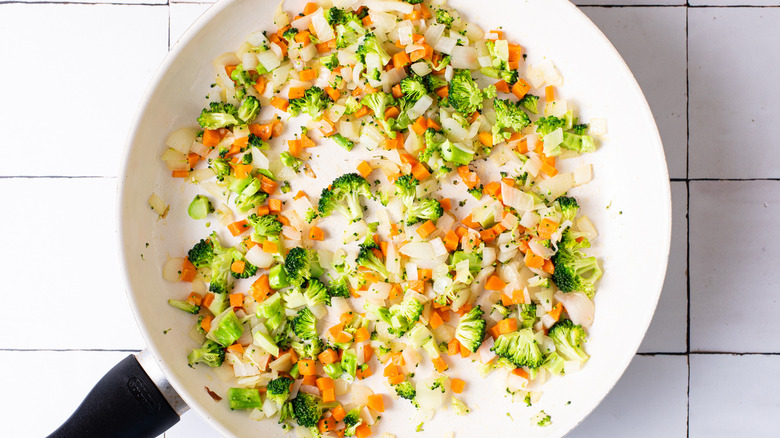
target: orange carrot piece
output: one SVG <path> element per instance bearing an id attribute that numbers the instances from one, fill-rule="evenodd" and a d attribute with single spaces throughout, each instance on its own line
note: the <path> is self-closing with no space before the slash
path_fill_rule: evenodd
<path id="1" fill-rule="evenodd" d="M 432 329 L 435 329 L 441 326 L 444 322 L 438 312 L 439 311 L 433 311 L 431 315 L 429 323 Z"/>
<path id="2" fill-rule="evenodd" d="M 491 275 L 488 279 L 485 284 L 485 289 L 490 290 L 498 291 L 502 291 L 506 287 L 506 283 L 500 279 L 497 275 Z"/>
<path id="3" fill-rule="evenodd" d="M 491 229 L 486 229 L 488 230 L 484 230 L 480 231 L 480 236 L 481 240 L 487 243 L 489 243 L 495 240 L 497 236 L 495 232 Z"/>
<path id="4" fill-rule="evenodd" d="M 409 56 L 404 50 L 393 55 L 393 64 L 394 68 L 401 68 L 407 65 L 412 62 L 411 61 Z"/>
<path id="5" fill-rule="evenodd" d="M 310 229 L 308 238 L 312 240 L 320 241 L 324 240 L 324 231 L 320 228 L 316 226 L 312 226 Z"/>
<path id="6" fill-rule="evenodd" d="M 264 76 L 259 76 L 256 81 L 254 85 L 253 83 L 253 87 L 257 92 L 258 94 L 262 95 L 265 91 L 267 83 L 267 81 Z"/>
<path id="7" fill-rule="evenodd" d="M 398 99 L 402 97 L 404 93 L 403 92 L 401 89 L 400 84 L 396 84 L 396 85 L 392 87 L 392 94 L 395 99 Z"/>
<path id="8" fill-rule="evenodd" d="M 485 185 L 482 192 L 490 196 L 497 197 L 501 192 L 501 186 L 499 182 L 494 181 Z"/>
<path id="9" fill-rule="evenodd" d="M 355 438 L 368 438 L 372 435 L 371 427 L 364 423 L 360 423 L 355 430 Z M 370 22 L 370 16 L 366 16 L 363 20 L 365 24 L 367 17 Z"/>
<path id="10" fill-rule="evenodd" d="M 537 230 L 538 236 L 543 239 L 550 239 L 553 233 L 558 229 L 559 225 L 558 223 L 548 218 L 544 218 L 538 225 Z"/>
<path id="11" fill-rule="evenodd" d="M 334 101 L 338 100 L 341 95 L 340 91 L 329 86 L 328 86 L 324 88 L 324 89 L 330 98 Z"/>
<path id="12" fill-rule="evenodd" d="M 418 279 L 422 281 L 428 281 L 432 279 L 432 273 L 433 275 L 432 269 L 418 269 Z"/>
<path id="13" fill-rule="evenodd" d="M 194 265 L 190 262 L 188 258 L 185 258 L 183 264 L 182 269 L 179 276 L 179 281 L 186 282 L 192 282 L 195 278 L 197 271 Z"/>
<path id="14" fill-rule="evenodd" d="M 309 2 L 304 6 L 303 13 L 305 15 L 309 15 L 315 12 L 319 7 L 319 5 L 315 2 Z"/>
<path id="15" fill-rule="evenodd" d="M 388 377 L 388 382 L 392 385 L 400 384 L 406 380 L 405 376 L 401 374 L 398 375 L 390 377 Z"/>
<path id="16" fill-rule="evenodd" d="M 544 264 L 544 259 L 541 257 L 535 254 L 531 251 L 527 251 L 524 258 L 524 263 L 530 268 L 541 269 Z"/>
<path id="17" fill-rule="evenodd" d="M 211 327 L 211 323 L 214 317 L 210 315 L 206 315 L 201 321 L 201 327 L 204 331 L 209 332 Z"/>
<path id="18" fill-rule="evenodd" d="M 547 312 L 557 321 L 559 320 L 563 309 L 563 304 L 559 302 L 554 306 L 550 312 Z"/>
<path id="19" fill-rule="evenodd" d="M 462 393 L 465 387 L 465 383 L 466 382 L 461 379 L 455 378 L 451 380 L 451 388 L 454 393 L 458 394 Z"/>
<path id="20" fill-rule="evenodd" d="M 241 274 L 244 272 L 246 264 L 245 262 L 240 260 L 235 260 L 231 265 L 231 271 L 237 274 Z"/>
<path id="21" fill-rule="evenodd" d="M 301 81 L 311 81 L 317 78 L 318 75 L 316 70 L 312 69 L 313 68 L 309 68 L 307 69 L 301 70 L 299 73 L 299 77 Z"/>
<path id="22" fill-rule="evenodd" d="M 321 353 L 316 357 L 325 365 L 330 364 L 339 361 L 338 353 L 334 349 L 328 348 Z"/>
<path id="23" fill-rule="evenodd" d="M 205 307 L 209 307 L 212 303 L 215 297 L 216 296 L 212 293 L 207 293 L 204 297 L 202 303 L 203 306 Z"/>
<path id="24" fill-rule="evenodd" d="M 243 233 L 249 229 L 249 226 L 247 220 L 241 220 L 228 225 L 228 229 L 233 236 L 237 236 Z"/>
<path id="25" fill-rule="evenodd" d="M 403 374 L 400 367 L 394 364 L 389 364 L 391 365 L 386 366 L 383 372 L 383 376 L 386 377 L 392 377 Z"/>
<path id="26" fill-rule="evenodd" d="M 436 230 L 436 226 L 430 219 L 423 224 L 419 227 L 417 229 L 417 233 L 420 237 L 425 238 L 431 234 Z"/>
<path id="27" fill-rule="evenodd" d="M 504 93 L 510 93 L 510 89 L 508 83 L 504 80 L 502 80 L 494 84 L 495 87 L 497 91 Z"/>
<path id="28" fill-rule="evenodd" d="M 386 120 L 387 119 L 396 118 L 400 115 L 400 111 L 399 110 L 396 106 L 392 106 L 386 110 L 384 115 Z M 398 136 L 397 134 L 396 139 Z"/>
<path id="29" fill-rule="evenodd" d="M 327 418 L 323 418 L 318 421 L 317 427 L 320 432 L 327 432 L 336 430 L 337 421 L 332 417 Z M 326 402 L 325 397 L 323 392 L 323 402 Z M 335 401 L 335 391 L 334 396 L 332 401 Z"/>
<path id="30" fill-rule="evenodd" d="M 367 340 L 370 339 L 370 334 L 367 329 L 366 327 L 362 327 L 355 331 L 355 333 L 354 338 L 356 342 L 362 342 Z"/>
<path id="31" fill-rule="evenodd" d="M 194 305 L 199 306 L 202 304 L 202 299 L 201 295 L 195 292 L 191 292 L 187 298 L 186 301 L 187 302 Z"/>
<path id="32" fill-rule="evenodd" d="M 474 222 L 470 213 L 469 215 L 464 218 L 461 222 L 462 223 L 468 227 L 474 229 L 480 228 L 480 224 L 478 222 Z"/>
<path id="33" fill-rule="evenodd" d="M 330 388 L 328 389 L 322 390 L 321 395 L 322 393 L 322 401 L 326 403 L 331 403 L 336 401 L 335 394 L 335 390 L 334 388 Z M 333 427 L 335 428 L 335 423 Z"/>
<path id="34" fill-rule="evenodd" d="M 432 119 L 428 118 L 427 121 L 427 127 L 439 131 L 437 130 L 441 130 L 441 126 L 435 121 Z"/>
<path id="35" fill-rule="evenodd" d="M 189 171 L 185 170 L 181 171 L 172 171 L 171 176 L 174 178 L 185 178 L 189 177 Z"/>
<path id="36" fill-rule="evenodd" d="M 267 297 L 271 294 L 272 290 L 270 286 L 269 278 L 267 274 L 263 274 L 256 280 L 252 284 L 249 291 L 253 298 L 258 302 L 262 302 Z"/>
<path id="37" fill-rule="evenodd" d="M 545 98 L 547 102 L 551 102 L 555 100 L 555 89 L 553 85 L 548 85 L 545 89 Z"/>
<path id="38" fill-rule="evenodd" d="M 552 261 L 548 259 L 545 259 L 542 268 L 543 271 L 549 274 L 554 274 L 555 269 Z"/>
<path id="39" fill-rule="evenodd" d="M 241 293 L 234 293 L 229 295 L 230 305 L 232 307 L 243 307 L 244 301 L 244 295 Z"/>
<path id="40" fill-rule="evenodd" d="M 531 88 L 529 84 L 525 80 L 521 78 L 512 86 L 512 92 L 518 99 L 522 99 L 528 92 Z"/>
<path id="41" fill-rule="evenodd" d="M 545 162 L 543 162 L 541 167 L 541 171 L 551 177 L 555 176 L 558 174 L 558 170 L 553 166 Z"/>
<path id="42" fill-rule="evenodd" d="M 452 356 L 452 355 L 456 355 L 459 353 L 460 349 L 460 343 L 457 338 L 453 337 L 447 344 L 447 346 L 448 354 Z"/>
<path id="43" fill-rule="evenodd" d="M 523 47 L 517 44 L 511 43 L 508 45 L 509 53 L 508 57 L 508 61 L 518 61 L 522 59 L 523 51 Z"/>
<path id="44" fill-rule="evenodd" d="M 422 181 L 426 179 L 432 175 L 428 170 L 423 164 L 417 162 L 413 164 L 413 165 L 411 170 L 412 174 L 418 181 Z"/>
<path id="45" fill-rule="evenodd" d="M 425 282 L 424 282 L 420 280 L 411 280 L 413 281 L 409 281 L 407 285 L 409 290 L 410 289 L 419 293 L 424 293 L 425 286 Z"/>
<path id="46" fill-rule="evenodd" d="M 368 401 L 367 406 L 371 409 L 377 412 L 384 412 L 385 409 L 382 394 L 374 394 L 369 396 L 368 397 Z"/>
<path id="47" fill-rule="evenodd" d="M 427 129 L 428 127 L 427 119 L 425 117 L 421 116 L 413 123 L 412 128 L 417 135 L 423 135 Z"/>
<path id="48" fill-rule="evenodd" d="M 274 194 L 278 185 L 276 182 L 265 176 L 262 176 L 261 181 L 261 189 L 266 193 L 270 195 Z"/>
<path id="49" fill-rule="evenodd" d="M 368 16 L 368 15 L 361 19 L 363 27 L 367 27 L 372 25 L 373 23 L 373 22 L 370 16 Z"/>
<path id="50" fill-rule="evenodd" d="M 353 340 L 353 336 L 345 331 L 340 331 L 334 338 L 336 342 L 341 344 L 350 342 Z"/>
<path id="51" fill-rule="evenodd" d="M 362 161 L 357 167 L 358 172 L 366 179 L 373 170 L 370 165 L 366 161 Z"/>
<path id="52" fill-rule="evenodd" d="M 498 322 L 497 327 L 498 325 L 498 331 L 499 335 L 505 334 L 513 332 L 517 330 L 517 319 L 513 318 L 507 318 Z"/>
<path id="53" fill-rule="evenodd" d="M 316 362 L 311 359 L 300 359 L 298 362 L 298 368 L 301 375 L 306 376 L 312 376 L 316 375 Z"/>
<path id="54" fill-rule="evenodd" d="M 218 130 L 205 129 L 203 132 L 202 144 L 207 147 L 214 147 L 218 145 L 221 139 Z"/>
<path id="55" fill-rule="evenodd" d="M 289 91 L 288 92 L 288 99 L 292 99 L 299 98 L 303 97 L 306 89 L 303 87 L 290 87 Z"/>
<path id="56" fill-rule="evenodd" d="M 529 374 L 522 368 L 515 368 L 512 372 L 512 374 L 528 379 L 529 378 Z"/>
<path id="57" fill-rule="evenodd" d="M 459 239 L 457 235 L 454 231 L 450 230 L 445 236 L 443 240 L 446 249 L 450 252 L 457 250 L 459 241 Z"/>
<path id="58" fill-rule="evenodd" d="M 369 108 L 364 105 L 359 108 L 354 114 L 355 118 L 361 118 L 369 114 L 370 110 Z"/>
<path id="59" fill-rule="evenodd" d="M 268 240 L 267 240 L 263 242 L 262 247 L 263 251 L 269 253 L 277 253 L 278 251 L 278 247 L 276 243 L 272 241 Z"/>
<path id="60" fill-rule="evenodd" d="M 444 86 L 435 90 L 435 94 L 439 97 L 443 99 L 447 98 L 449 94 L 449 88 L 448 86 Z"/>
<path id="61" fill-rule="evenodd" d="M 282 209 L 282 203 L 281 199 L 275 198 L 271 198 L 269 199 L 268 200 L 268 205 L 270 213 L 280 213 Z"/>
<path id="62" fill-rule="evenodd" d="M 270 101 L 271 105 L 280 110 L 286 112 L 289 106 L 289 101 L 285 99 L 281 98 L 277 96 L 273 96 Z"/>
<path id="63" fill-rule="evenodd" d="M 226 348 L 228 351 L 238 355 L 243 354 L 244 350 L 243 346 L 241 344 L 235 343 Z"/>
<path id="64" fill-rule="evenodd" d="M 333 379 L 329 377 L 325 376 L 326 377 L 321 377 L 316 379 L 316 384 L 317 388 L 321 391 L 323 391 L 327 389 L 332 389 L 335 387 Z"/>
<path id="65" fill-rule="evenodd" d="M 435 358 L 432 362 L 435 368 L 438 372 L 442 372 L 446 371 L 449 367 L 444 359 L 440 356 L 440 357 Z"/>
<path id="66" fill-rule="evenodd" d="M 339 405 L 331 410 L 331 414 L 334 419 L 339 422 L 343 420 L 346 417 L 347 413 L 343 406 L 340 403 Z"/>

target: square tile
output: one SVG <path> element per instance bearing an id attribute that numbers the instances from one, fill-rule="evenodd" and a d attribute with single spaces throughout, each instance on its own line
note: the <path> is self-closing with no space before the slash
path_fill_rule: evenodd
<path id="1" fill-rule="evenodd" d="M 688 229 L 687 212 L 687 190 L 685 182 L 671 182 L 672 202 L 672 233 L 670 253 L 666 278 L 656 311 L 647 333 L 640 347 L 639 352 L 685 352 L 687 347 L 686 343 L 687 333 L 687 236 Z"/>
<path id="2" fill-rule="evenodd" d="M 777 436 L 777 432 L 780 428 L 780 418 L 777 414 L 780 409 L 780 376 L 777 372 L 780 367 L 780 356 L 750 355 L 704 355 L 692 354 L 690 358 L 690 437 L 727 438 L 736 436 L 755 437 L 766 437 Z"/>
<path id="3" fill-rule="evenodd" d="M 686 27 L 685 8 L 677 7 L 652 8 L 644 7 L 616 8 L 584 7 L 582 9 L 609 39 L 620 53 L 632 71 L 641 87 L 654 115 L 663 143 L 670 175 L 673 178 L 686 178 L 687 137 L 686 114 L 687 109 L 686 90 Z"/>
<path id="4" fill-rule="evenodd" d="M 636 356 L 618 383 L 596 409 L 573 431 L 568 435 L 568 438 L 621 437 L 641 438 L 674 437 L 686 437 L 686 428 L 687 384 L 688 372 L 686 356 L 660 356 Z"/>
<path id="5" fill-rule="evenodd" d="M 6 84 L 3 101 L 14 102 L 19 114 L 34 115 L 14 118 L 14 129 L 8 129 L 0 146 L 0 175 L 71 176 L 117 176 L 127 132 L 143 92 L 167 51 L 168 29 L 168 6 L 140 6 L 53 4 L 1 4 L 0 9 L 0 40 L 11 42 L 0 45 L 0 59 L 12 60 L 15 66 L 29 66 L 21 77 L 18 68 L 0 69 L 0 82 Z"/>
<path id="6" fill-rule="evenodd" d="M 0 375 L 0 386 L 7 398 L 3 401 L 3 436 L 12 437 L 41 437 L 46 436 L 58 428 L 75 410 L 84 398 L 101 377 L 116 364 L 130 353 L 124 352 L 80 352 L 0 351 L 0 361 L 3 365 L 3 371 Z"/>
<path id="7" fill-rule="evenodd" d="M 776 87 L 776 74 L 780 69 L 780 57 L 774 55 L 780 42 L 780 8 L 691 8 L 689 14 L 690 154 L 690 178 L 780 178 L 780 154 L 769 152 L 768 146 L 776 144 L 776 116 L 780 111 L 780 88 Z"/>
<path id="8" fill-rule="evenodd" d="M 780 234 L 777 230 L 780 213 L 780 181 L 691 181 L 690 186 L 690 213 L 691 351 L 761 352 L 780 352 L 780 325 L 774 323 L 780 313 L 780 301 L 777 293 L 780 276 L 776 261 L 780 260 Z"/>
<path id="9" fill-rule="evenodd" d="M 140 349 L 144 346 L 121 281 L 115 222 L 116 179 L 110 178 L 13 178 L 0 180 L 0 190 L 6 210 L 0 217 L 0 229 L 4 230 L 3 245 L 14 250 L 0 252 L 0 273 L 4 281 L 0 294 L 0 303 L 20 303 L 24 311 L 8 311 L 0 320 L 0 333 L 17 333 L 23 326 L 24 336 L 0 336 L 0 349 Z"/>
<path id="10" fill-rule="evenodd" d="M 171 47 L 173 47 L 186 30 L 213 4 L 210 3 L 175 3 L 170 5 L 170 37 L 169 39 Z"/>

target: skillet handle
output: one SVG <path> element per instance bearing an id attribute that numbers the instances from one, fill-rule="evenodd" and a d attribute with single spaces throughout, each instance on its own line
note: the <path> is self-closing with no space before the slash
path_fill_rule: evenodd
<path id="1" fill-rule="evenodd" d="M 157 437 L 179 421 L 179 414 L 169 403 L 133 354 L 129 355 L 115 366 L 102 377 L 67 421 L 51 434 L 48 438 L 133 437 Z"/>

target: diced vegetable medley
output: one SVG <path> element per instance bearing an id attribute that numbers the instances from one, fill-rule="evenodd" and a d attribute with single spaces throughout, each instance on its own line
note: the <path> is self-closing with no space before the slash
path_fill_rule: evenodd
<path id="1" fill-rule="evenodd" d="M 253 420 L 268 418 L 313 436 L 371 436 L 391 397 L 428 412 L 449 403 L 460 416 L 469 413 L 468 382 L 448 371 L 455 360 L 473 364 L 483 375 L 503 369 L 507 387 L 495 389 L 529 405 L 542 397 L 537 387 L 553 376 L 575 372 L 589 360 L 584 345 L 594 314 L 593 299 L 602 272 L 597 259 L 584 253 L 597 233 L 570 190 L 591 181 L 590 164 L 568 165 L 566 160 L 596 150 L 595 135 L 604 134 L 604 120 L 583 123 L 560 96 L 564 81 L 550 61 L 529 66 L 522 46 L 497 29 L 486 32 L 439 0 L 334 0 L 325 6 L 312 2 L 292 15 L 278 7 L 273 28 L 251 33 L 237 50 L 217 57 L 215 85 L 195 127 L 178 129 L 169 138 L 162 158 L 175 179 L 197 185 L 200 193 L 189 203 L 188 216 L 210 227 L 181 258 L 171 259 L 164 268 L 165 279 L 189 283 L 191 294 L 169 300 L 169 304 L 193 315 L 192 338 L 198 340 L 187 359 L 192 367 L 212 367 L 233 386 L 224 395 L 231 409 L 244 409 Z M 149 203 L 161 217 L 169 211 L 163 200 L 153 194 Z M 360 381 L 365 379 L 382 380 L 386 391 L 376 393 Z M 345 166 L 349 169 L 325 181 L 317 173 Z M 530 420 L 537 426 L 550 425 L 550 417 L 542 412 Z"/>

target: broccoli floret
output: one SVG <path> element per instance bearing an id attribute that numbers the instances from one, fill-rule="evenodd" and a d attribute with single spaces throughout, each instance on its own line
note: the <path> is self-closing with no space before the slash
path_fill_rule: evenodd
<path id="1" fill-rule="evenodd" d="M 391 60 L 391 56 L 387 53 L 382 44 L 373 33 L 367 33 L 359 46 L 356 54 L 359 61 L 365 64 L 366 62 L 366 55 L 370 54 L 374 54 L 378 55 L 382 66 L 386 65 Z"/>
<path id="2" fill-rule="evenodd" d="M 214 247 L 210 240 L 206 239 L 202 239 L 191 248 L 188 252 L 188 260 L 197 268 L 203 268 L 208 266 L 212 263 L 214 256 Z"/>
<path id="3" fill-rule="evenodd" d="M 495 341 L 494 347 L 490 349 L 499 356 L 508 360 L 516 367 L 521 367 L 526 366 L 531 369 L 535 369 L 542 365 L 544 358 L 535 339 L 532 329 L 521 329 L 521 330 L 499 336 Z"/>
<path id="4" fill-rule="evenodd" d="M 558 246 L 558 251 L 551 257 L 554 267 L 554 272 L 551 279 L 562 292 L 581 291 L 591 298 L 595 295 L 595 283 L 601 277 L 602 272 L 595 257 L 587 257 L 579 249 L 588 245 L 587 241 L 577 242 L 570 229 L 564 230 L 561 242 Z"/>
<path id="5" fill-rule="evenodd" d="M 386 135 L 391 138 L 395 138 L 396 133 L 392 128 L 391 124 L 384 116 L 386 110 L 393 105 L 394 100 L 391 94 L 380 91 L 366 95 L 361 101 L 361 103 L 369 107 L 373 112 L 374 119 L 379 122 L 382 126 Z"/>
<path id="6" fill-rule="evenodd" d="M 319 263 L 319 257 L 316 251 L 312 249 L 307 249 L 299 247 L 295 247 L 289 250 L 285 258 L 284 267 L 287 279 L 291 285 L 300 286 L 307 280 L 318 277 L 324 272 Z"/>
<path id="7" fill-rule="evenodd" d="M 404 335 L 419 319 L 423 310 L 423 305 L 415 298 L 409 296 L 404 298 L 402 302 L 394 305 L 389 308 L 390 320 L 391 327 L 388 331 L 392 334 L 399 337 Z"/>
<path id="8" fill-rule="evenodd" d="M 347 22 L 336 26 L 336 46 L 339 50 L 350 46 L 356 43 L 359 35 L 354 27 Z M 362 29 L 362 23 L 360 19 L 356 17 L 354 13 L 350 15 L 355 18 L 357 24 L 357 29 Z"/>
<path id="9" fill-rule="evenodd" d="M 543 411 L 540 411 L 539 414 L 541 416 L 536 425 L 540 427 L 546 427 L 553 423 L 551 421 L 551 416 Z"/>
<path id="10" fill-rule="evenodd" d="M 233 262 L 240 261 L 244 262 L 244 270 L 240 273 L 235 272 L 231 268 L 231 273 L 234 278 L 243 279 L 253 277 L 257 272 L 258 267 L 254 265 L 247 261 L 242 253 L 236 249 L 232 249 L 232 254 Z"/>
<path id="11" fill-rule="evenodd" d="M 358 406 L 349 411 L 343 421 L 344 421 L 346 427 L 345 431 L 344 436 L 355 436 L 355 432 L 358 426 L 362 423 L 362 419 L 360 417 L 360 411 L 362 407 Z"/>
<path id="12" fill-rule="evenodd" d="M 357 266 L 363 267 L 374 271 L 379 274 L 382 279 L 387 279 L 389 275 L 389 272 L 382 261 L 377 256 L 374 252 L 372 247 L 364 244 L 365 245 L 360 245 L 360 249 L 356 261 Z"/>
<path id="13" fill-rule="evenodd" d="M 310 308 L 303 308 L 292 321 L 294 333 L 301 339 L 306 340 L 317 338 L 317 330 L 316 326 L 317 320 L 309 309 Z"/>
<path id="14" fill-rule="evenodd" d="M 586 135 L 580 135 L 567 132 L 563 132 L 563 140 L 560 146 L 561 148 L 574 151 L 580 153 L 586 153 L 595 151 L 596 146 L 593 137 Z"/>
<path id="15" fill-rule="evenodd" d="M 587 361 L 589 357 L 582 348 L 582 344 L 585 339 L 585 332 L 582 326 L 574 324 L 571 320 L 566 319 L 558 322 L 550 328 L 548 335 L 554 342 L 557 353 L 568 360 L 578 361 L 582 362 Z"/>
<path id="16" fill-rule="evenodd" d="M 306 213 L 304 220 L 308 223 L 311 224 L 315 219 L 319 217 L 319 216 L 316 210 L 312 208 L 309 208 Z"/>
<path id="17" fill-rule="evenodd" d="M 291 168 L 297 172 L 299 168 L 303 163 L 303 160 L 295 157 L 288 151 L 283 151 L 280 155 L 280 161 L 286 166 Z"/>
<path id="18" fill-rule="evenodd" d="M 335 209 L 343 215 L 351 222 L 357 221 L 363 217 L 363 210 L 360 204 L 360 197 L 373 198 L 370 189 L 370 184 L 363 177 L 356 173 L 349 173 L 341 176 L 335 179 L 329 188 L 323 189 L 318 204 L 318 210 L 322 217 L 330 216 Z"/>
<path id="19" fill-rule="evenodd" d="M 339 133 L 337 133 L 330 137 L 330 138 L 347 151 L 351 151 L 356 144 Z"/>
<path id="20" fill-rule="evenodd" d="M 457 251 L 453 253 L 450 265 L 454 271 L 456 265 L 465 260 L 469 260 L 469 270 L 472 275 L 476 275 L 482 268 L 482 254 L 477 252 L 473 252 L 467 253 L 463 251 Z"/>
<path id="21" fill-rule="evenodd" d="M 322 352 L 324 343 L 318 338 L 316 337 L 312 339 L 299 342 L 292 342 L 291 345 L 293 349 L 300 358 L 311 359 L 316 359 L 318 355 Z"/>
<path id="22" fill-rule="evenodd" d="M 506 132 L 501 132 L 505 128 L 509 128 L 517 132 L 531 123 L 529 116 L 522 110 L 518 104 L 508 100 L 498 99 L 494 101 L 494 108 L 496 116 L 496 122 L 493 126 L 492 131 L 494 144 L 507 140 L 511 135 Z"/>
<path id="23" fill-rule="evenodd" d="M 215 317 L 211 324 L 211 328 L 205 337 L 216 342 L 224 347 L 228 347 L 241 337 L 243 333 L 243 326 L 236 315 L 232 308 L 229 308 Z"/>
<path id="24" fill-rule="evenodd" d="M 483 312 L 480 306 L 476 305 L 467 313 L 461 318 L 456 328 L 455 335 L 456 339 L 471 352 L 476 352 L 482 343 L 485 335 L 486 327 L 486 322 L 482 318 Z"/>
<path id="25" fill-rule="evenodd" d="M 414 401 L 416 394 L 416 390 L 413 384 L 409 381 L 405 381 L 400 383 L 393 386 L 394 389 L 399 397 L 412 401 Z"/>
<path id="26" fill-rule="evenodd" d="M 423 2 L 425 0 L 402 0 L 405 2 L 411 4 L 419 4 Z"/>
<path id="27" fill-rule="evenodd" d="M 295 399 L 291 402 L 294 415 L 299 425 L 305 427 L 315 427 L 322 416 L 323 411 L 334 404 L 326 404 L 322 402 L 322 399 L 312 394 L 299 392 Z"/>
<path id="28" fill-rule="evenodd" d="M 200 310 L 200 306 L 191 303 L 186 301 L 177 300 L 169 299 L 168 304 L 178 309 L 191 314 L 197 314 Z"/>
<path id="29" fill-rule="evenodd" d="M 536 304 L 532 303 L 522 303 L 518 305 L 519 315 L 520 320 L 521 318 L 521 328 L 529 328 L 533 326 L 537 319 L 536 314 Z"/>
<path id="30" fill-rule="evenodd" d="M 442 87 L 449 85 L 445 80 L 433 74 L 429 74 L 423 77 L 423 82 L 429 94 L 430 93 L 434 93 L 438 89 Z"/>
<path id="31" fill-rule="evenodd" d="M 282 406 L 288 397 L 293 380 L 288 377 L 279 377 L 270 381 L 267 386 L 267 397 L 273 401 L 279 406 Z"/>
<path id="32" fill-rule="evenodd" d="M 330 71 L 332 71 L 340 66 L 337 53 L 332 54 L 321 58 L 320 57 L 319 62 Z"/>
<path id="33" fill-rule="evenodd" d="M 237 118 L 238 111 L 236 107 L 228 103 L 220 102 L 211 102 L 208 108 L 203 109 L 197 120 L 201 127 L 209 129 L 217 129 L 241 123 Z"/>
<path id="34" fill-rule="evenodd" d="M 203 363 L 211 367 L 218 367 L 222 365 L 225 355 L 224 347 L 214 341 L 208 340 L 200 347 L 202 348 L 194 349 L 188 356 L 188 363 L 191 367 L 198 363 Z"/>
<path id="35" fill-rule="evenodd" d="M 231 172 L 231 167 L 228 161 L 225 158 L 220 157 L 209 160 L 209 167 L 215 172 L 216 178 L 220 181 L 224 181 L 225 177 L 229 176 Z"/>
<path id="36" fill-rule="evenodd" d="M 326 92 L 321 88 L 314 86 L 305 91 L 303 97 L 291 99 L 289 105 L 289 112 L 292 116 L 296 116 L 303 112 L 307 113 L 314 121 L 320 120 L 324 110 L 328 108 L 333 102 Z"/>
<path id="37" fill-rule="evenodd" d="M 518 103 L 527 109 L 534 114 L 538 114 L 538 105 L 539 97 L 531 94 L 526 94 Z"/>
<path id="38" fill-rule="evenodd" d="M 406 219 L 407 225 L 412 225 L 427 220 L 436 221 L 443 213 L 443 209 L 438 201 L 430 198 L 416 199 L 416 188 L 418 181 L 410 174 L 402 176 L 395 181 L 396 190 L 396 194 L 401 197 L 403 203 L 406 209 Z"/>
<path id="39" fill-rule="evenodd" d="M 243 99 L 237 113 L 237 117 L 245 124 L 249 123 L 255 119 L 261 108 L 259 100 L 253 96 L 248 96 Z"/>
<path id="40" fill-rule="evenodd" d="M 415 74 L 404 79 L 400 82 L 400 86 L 405 98 L 411 102 L 415 102 L 428 93 L 428 90 L 424 82 L 423 78 Z"/>
<path id="41" fill-rule="evenodd" d="M 437 131 L 432 128 L 429 128 L 424 132 L 425 148 L 418 156 L 418 161 L 423 162 L 427 162 L 433 158 L 441 155 L 441 144 L 445 141 L 440 131 Z"/>
<path id="42" fill-rule="evenodd" d="M 500 78 L 509 84 L 510 86 L 516 83 L 519 79 L 519 72 L 516 70 L 507 70 L 503 69 L 498 72 Z"/>
<path id="43" fill-rule="evenodd" d="M 282 36 L 288 43 L 289 44 L 293 42 L 294 38 L 297 34 L 298 33 L 298 29 L 294 27 L 290 27 L 290 28 L 283 32 Z"/>
<path id="44" fill-rule="evenodd" d="M 239 212 L 246 212 L 263 204 L 267 198 L 268 194 L 260 191 L 252 195 L 246 195 L 240 194 L 235 200 L 235 204 Z"/>
<path id="45" fill-rule="evenodd" d="M 273 239 L 278 238 L 282 230 L 283 224 L 278 220 L 277 216 L 269 215 L 258 216 L 257 214 L 253 213 L 246 219 L 253 228 L 252 236 L 256 238 L 255 241 L 260 241 L 266 239 Z"/>
<path id="46" fill-rule="evenodd" d="M 270 145 L 266 142 L 262 140 L 262 138 L 250 133 L 248 139 L 248 144 L 250 147 L 254 147 L 262 150 L 266 150 L 270 149 Z M 247 155 L 250 156 L 252 155 Z M 250 163 L 245 163 L 248 164 Z"/>
<path id="47" fill-rule="evenodd" d="M 248 71 L 243 68 L 243 64 L 238 64 L 229 77 L 238 84 L 244 86 L 250 86 L 256 84 L 257 79 L 259 76 L 256 72 Z"/>
<path id="48" fill-rule="evenodd" d="M 564 371 L 565 360 L 556 352 L 552 352 L 546 357 L 544 362 L 542 366 L 543 367 L 553 374 L 560 374 Z"/>
<path id="49" fill-rule="evenodd" d="M 456 111 L 465 116 L 469 116 L 482 107 L 483 100 L 487 98 L 493 98 L 496 94 L 494 85 L 489 86 L 481 91 L 471 75 L 470 69 L 456 69 L 453 78 L 450 83 L 448 100 L 450 104 Z"/>
<path id="50" fill-rule="evenodd" d="M 408 208 L 412 205 L 416 196 L 416 188 L 419 183 L 417 179 L 412 174 L 407 174 L 398 178 L 394 183 L 396 187 L 396 195 L 400 197 L 404 205 Z"/>
<path id="51" fill-rule="evenodd" d="M 563 129 L 566 125 L 566 120 L 555 116 L 540 117 L 535 123 L 536 127 L 536 131 L 541 135 L 546 135 L 558 129 L 559 128 Z"/>
<path id="52" fill-rule="evenodd" d="M 450 286 L 445 289 L 445 291 L 435 297 L 434 300 L 438 305 L 443 306 L 450 305 L 451 303 L 460 302 L 464 294 L 470 294 L 470 290 L 468 285 L 459 281 L 454 281 Z"/>
<path id="53" fill-rule="evenodd" d="M 314 277 L 308 280 L 307 288 L 303 292 L 303 294 L 309 307 L 313 307 L 320 304 L 330 305 L 330 295 L 325 285 Z"/>
<path id="54" fill-rule="evenodd" d="M 210 236 L 210 240 L 213 248 L 214 256 L 210 265 L 211 273 L 209 291 L 217 293 L 227 293 L 232 287 L 231 265 L 233 261 L 233 255 L 231 250 L 222 246 L 215 231 Z"/>
<path id="55" fill-rule="evenodd" d="M 437 23 L 444 24 L 448 30 L 450 28 L 454 20 L 451 14 L 445 9 L 441 8 L 435 10 L 435 19 Z"/>
<path id="56" fill-rule="evenodd" d="M 579 206 L 575 198 L 564 196 L 559 197 L 555 200 L 562 214 L 563 221 L 570 220 L 568 221 L 573 221 L 576 216 L 579 209 Z"/>
<path id="57" fill-rule="evenodd" d="M 573 124 L 572 129 L 573 133 L 577 135 L 585 135 L 588 129 L 589 129 L 589 125 L 587 124 Z"/>
<path id="58" fill-rule="evenodd" d="M 364 105 L 352 96 L 349 96 L 344 103 L 346 109 L 344 115 L 351 115 L 355 113 L 361 109 Z"/>
<path id="59" fill-rule="evenodd" d="M 325 12 L 325 17 L 327 22 L 332 26 L 341 23 L 344 17 L 345 10 L 337 7 L 332 7 Z"/>

